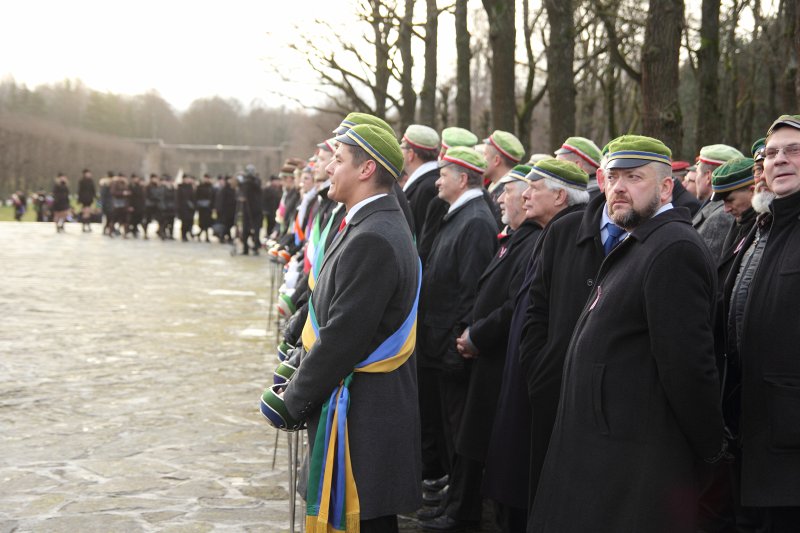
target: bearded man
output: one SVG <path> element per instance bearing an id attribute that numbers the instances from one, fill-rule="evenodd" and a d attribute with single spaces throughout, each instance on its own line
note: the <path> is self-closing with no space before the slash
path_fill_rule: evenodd
<path id="1" fill-rule="evenodd" d="M 727 449 L 719 400 L 719 381 L 714 358 L 712 320 L 715 297 L 715 264 L 701 238 L 692 228 L 688 210 L 672 207 L 671 151 L 659 140 L 630 134 L 609 142 L 604 187 L 611 224 L 604 233 L 604 248 L 609 250 L 593 283 L 593 289 L 578 320 L 565 359 L 559 407 L 527 531 L 561 533 L 595 531 L 693 532 L 696 515 L 698 463 L 716 463 Z"/>

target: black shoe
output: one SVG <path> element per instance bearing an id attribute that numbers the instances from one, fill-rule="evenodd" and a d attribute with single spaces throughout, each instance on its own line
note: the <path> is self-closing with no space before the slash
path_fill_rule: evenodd
<path id="1" fill-rule="evenodd" d="M 430 492 L 435 492 L 440 490 L 447 485 L 450 477 L 446 474 L 440 478 L 436 478 L 424 479 L 422 482 L 422 490 Z"/>
<path id="2" fill-rule="evenodd" d="M 416 518 L 421 521 L 429 521 L 444 515 L 445 507 L 441 505 L 433 507 L 425 507 L 417 511 Z"/>
<path id="3" fill-rule="evenodd" d="M 446 486 L 439 491 L 433 492 L 423 492 L 422 499 L 424 505 L 433 506 L 440 504 L 446 497 L 450 486 Z"/>
<path id="4" fill-rule="evenodd" d="M 467 529 L 478 525 L 478 523 L 476 522 L 457 520 L 446 515 L 442 515 L 432 520 L 420 522 L 421 528 L 426 531 L 442 531 L 449 532 L 464 531 Z"/>

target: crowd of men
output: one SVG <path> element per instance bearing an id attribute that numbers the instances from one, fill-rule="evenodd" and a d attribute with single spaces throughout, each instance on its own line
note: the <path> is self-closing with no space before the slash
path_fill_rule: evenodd
<path id="1" fill-rule="evenodd" d="M 425 531 L 456 531 L 479 525 L 485 498 L 494 503 L 494 520 L 506 532 L 663 531 L 799 531 L 800 525 L 800 315 L 795 308 L 800 285 L 800 115 L 781 115 L 747 155 L 721 143 L 703 147 L 694 162 L 673 161 L 671 149 L 658 139 L 630 134 L 611 140 L 602 149 L 590 139 L 570 136 L 554 154 L 525 157 L 523 145 L 513 134 L 498 130 L 482 141 L 468 130 L 411 125 L 401 136 L 378 117 L 351 112 L 303 168 L 304 187 L 282 238 L 270 241 L 270 253 L 288 266 L 278 305 L 288 319 L 274 383 L 262 395 L 261 411 L 275 427 L 309 431 L 307 499 L 307 530 L 397 531 L 397 514 L 415 514 Z"/>
<path id="2" fill-rule="evenodd" d="M 92 223 L 101 223 L 106 237 L 149 237 L 148 230 L 153 224 L 157 237 L 163 240 L 175 240 L 175 219 L 180 222 L 179 232 L 182 242 L 193 239 L 209 241 L 213 233 L 222 244 L 234 240 L 233 227 L 239 227 L 238 237 L 243 245 L 243 253 L 248 254 L 251 248 L 256 255 L 262 246 L 261 229 L 266 226 L 266 236 L 281 237 L 288 229 L 281 213 L 293 216 L 293 208 L 298 204 L 299 192 L 295 186 L 295 174 L 300 175 L 300 170 L 291 166 L 279 176 L 271 176 L 268 184 L 263 184 L 253 165 L 247 165 L 243 174 L 212 177 L 206 173 L 199 181 L 193 176 L 180 173 L 177 181 L 167 174 L 153 174 L 146 180 L 135 174 L 129 175 L 111 171 L 96 184 L 90 169 L 84 169 L 77 188 L 77 209 L 72 207 L 68 178 L 62 172 L 56 177 L 51 194 L 39 192 L 32 197 L 38 221 L 54 221 L 58 233 L 65 231 L 65 221 L 81 222 L 83 232 L 92 232 Z M 27 206 L 27 197 L 19 190 L 11 198 L 17 220 L 21 220 Z"/>

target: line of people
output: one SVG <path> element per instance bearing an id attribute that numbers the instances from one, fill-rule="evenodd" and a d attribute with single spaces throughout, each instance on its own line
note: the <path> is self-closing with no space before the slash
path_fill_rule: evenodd
<path id="1" fill-rule="evenodd" d="M 672 160 L 672 152 L 660 139 L 626 134 L 600 148 L 588 138 L 569 137 L 553 155 L 535 154 L 525 164 L 523 145 L 510 133 L 497 130 L 482 142 L 468 130 L 411 125 L 399 138 L 385 120 L 351 112 L 304 168 L 303 187 L 290 230 L 270 247 L 272 256 L 288 265 L 278 304 L 287 321 L 276 380 L 262 395 L 262 412 L 277 428 L 309 428 L 308 528 L 359 522 L 363 531 L 397 531 L 396 514 L 415 513 L 425 531 L 457 531 L 480 524 L 485 497 L 493 502 L 498 527 L 507 532 L 634 531 L 796 531 L 800 522 L 800 361 L 797 352 L 800 313 L 795 311 L 800 268 L 800 116 L 781 115 L 747 157 L 735 148 L 719 144 L 702 147 L 694 164 Z"/>

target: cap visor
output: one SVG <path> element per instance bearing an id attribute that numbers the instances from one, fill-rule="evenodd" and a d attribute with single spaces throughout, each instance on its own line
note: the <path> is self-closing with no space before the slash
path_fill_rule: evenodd
<path id="1" fill-rule="evenodd" d="M 338 135 L 335 139 L 337 142 L 353 146 L 357 146 L 357 142 L 353 139 L 344 134 L 350 130 L 345 130 L 345 132 L 343 133 Z"/>
<path id="2" fill-rule="evenodd" d="M 643 159 L 625 158 L 618 159 L 614 159 L 610 161 L 606 164 L 606 169 L 612 169 L 616 168 L 627 169 L 640 167 L 653 162 L 658 162 L 656 161 Z"/>
<path id="3" fill-rule="evenodd" d="M 572 153 L 572 151 L 565 148 L 559 148 L 553 153 L 556 155 L 564 155 Z"/>

